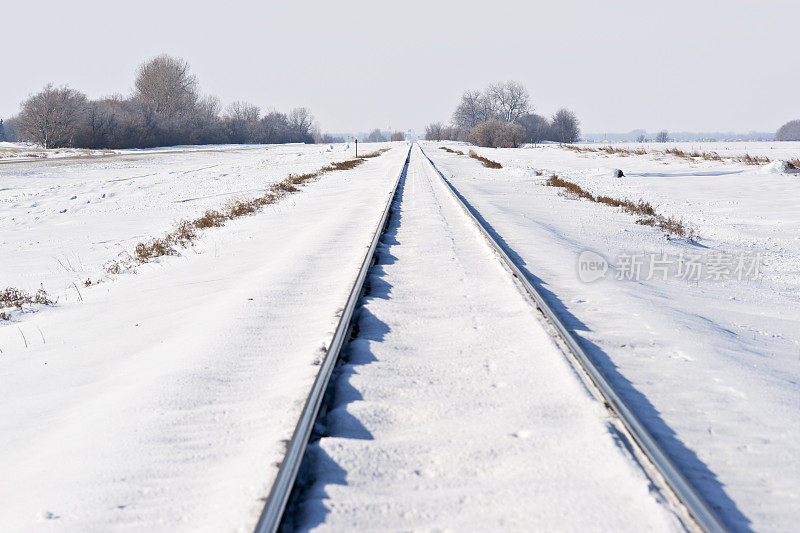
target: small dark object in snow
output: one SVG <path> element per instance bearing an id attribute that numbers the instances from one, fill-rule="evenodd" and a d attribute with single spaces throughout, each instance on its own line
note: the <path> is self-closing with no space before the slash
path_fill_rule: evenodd
<path id="1" fill-rule="evenodd" d="M 618 169 L 614 169 L 613 172 L 613 177 L 618 178 L 624 177 L 624 174 L 622 170 Z"/>

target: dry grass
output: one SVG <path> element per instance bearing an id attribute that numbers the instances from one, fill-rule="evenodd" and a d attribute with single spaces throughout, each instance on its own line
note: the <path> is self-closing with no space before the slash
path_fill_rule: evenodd
<path id="1" fill-rule="evenodd" d="M 796 169 L 800 169 L 800 158 L 794 158 L 787 161 L 790 166 L 790 168 Z"/>
<path id="2" fill-rule="evenodd" d="M 558 147 L 580 153 L 597 153 L 602 152 L 611 155 L 616 155 L 624 157 L 631 155 L 645 155 L 649 153 L 643 148 L 628 149 L 626 148 L 617 148 L 612 146 L 588 147 L 583 147 L 572 145 L 560 145 Z"/>
<path id="3" fill-rule="evenodd" d="M 365 159 L 377 157 L 381 155 L 390 149 L 391 148 L 384 148 L 368 153 L 358 157 L 364 159 Z"/>
<path id="4" fill-rule="evenodd" d="M 487 168 L 498 169 L 502 168 L 501 164 L 479 155 L 474 150 L 470 150 L 468 156 L 479 161 Z"/>
<path id="5" fill-rule="evenodd" d="M 451 149 L 448 147 L 443 147 L 445 146 L 439 148 L 449 153 L 460 155 L 465 155 L 464 153 L 458 150 Z"/>
<path id="6" fill-rule="evenodd" d="M 34 295 L 32 295 L 23 290 L 11 287 L 0 290 L 0 309 L 15 308 L 22 311 L 23 306 L 35 304 L 50 306 L 55 304 L 57 300 L 49 297 L 44 289 L 40 288 Z M 0 320 L 10 320 L 10 313 L 6 311 L 0 311 Z"/>
<path id="7" fill-rule="evenodd" d="M 544 183 L 548 186 L 563 188 L 566 194 L 574 198 L 583 198 L 590 201 L 620 208 L 627 213 L 641 217 L 635 222 L 638 224 L 647 225 L 659 228 L 668 235 L 676 235 L 694 241 L 699 237 L 693 228 L 688 227 L 680 220 L 660 214 L 655 209 L 650 203 L 641 199 L 637 202 L 626 199 L 619 199 L 606 196 L 600 196 L 596 197 L 576 183 L 565 180 L 554 174 Z"/>
<path id="8" fill-rule="evenodd" d="M 623 157 L 633 155 L 646 155 L 650 153 L 661 153 L 681 158 L 688 161 L 693 162 L 700 159 L 709 161 L 724 162 L 728 161 L 752 165 L 757 165 L 766 164 L 771 162 L 770 158 L 763 156 L 751 156 L 749 153 L 742 156 L 733 156 L 724 158 L 715 152 L 684 151 L 676 147 L 666 149 L 662 152 L 649 152 L 643 148 L 619 148 L 611 146 L 589 147 L 583 147 L 571 145 L 560 145 L 561 148 L 581 153 L 605 153 L 609 155 L 615 155 Z"/>
<path id="9" fill-rule="evenodd" d="M 200 217 L 193 220 L 184 220 L 178 223 L 173 230 L 160 237 L 137 243 L 132 254 L 125 252 L 119 258 L 106 263 L 102 269 L 109 274 L 119 274 L 125 271 L 160 257 L 178 254 L 178 248 L 187 248 L 199 237 L 199 230 L 224 226 L 228 221 L 255 213 L 264 206 L 276 203 L 288 195 L 299 191 L 299 186 L 316 179 L 326 172 L 352 169 L 364 163 L 367 159 L 377 157 L 390 149 L 386 148 L 356 158 L 327 165 L 316 171 L 303 174 L 291 174 L 282 181 L 272 184 L 264 194 L 252 199 L 232 199 L 220 210 L 208 210 Z"/>
<path id="10" fill-rule="evenodd" d="M 204 213 L 204 215 L 192 221 L 192 223 L 196 229 L 205 229 L 213 227 L 219 227 L 224 225 L 226 218 L 223 214 L 216 210 L 209 210 Z"/>

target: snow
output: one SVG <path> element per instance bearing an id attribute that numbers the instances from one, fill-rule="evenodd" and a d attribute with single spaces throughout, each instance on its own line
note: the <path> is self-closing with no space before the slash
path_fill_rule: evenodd
<path id="1" fill-rule="evenodd" d="M 339 370 L 328 412 L 323 421 L 325 436 L 312 446 L 304 475 L 314 481 L 294 513 L 294 528 L 301 530 L 339 531 L 422 530 L 550 530 L 667 531 L 681 528 L 640 468 L 616 437 L 603 404 L 591 396 L 539 320 L 539 315 L 415 147 L 406 179 L 379 251 L 378 265 L 369 272 L 367 284 L 370 288 L 357 319 L 358 336 L 346 348 L 347 363 Z"/>
<path id="2" fill-rule="evenodd" d="M 0 165 L 0 245 L 4 252 L 0 257 L 0 284 L 34 291 L 42 284 L 48 292 L 61 297 L 61 301 L 78 299 L 72 283 L 103 277 L 102 265 L 141 240 L 164 233 L 181 219 L 198 217 L 207 209 L 221 209 L 230 199 L 256 197 L 270 184 L 284 179 L 290 172 L 301 173 L 313 171 L 328 163 L 354 157 L 341 143 L 336 151 L 326 152 L 324 146 L 282 145 L 277 146 L 210 148 L 195 147 L 145 151 L 99 159 L 77 159 Z"/>
<path id="3" fill-rule="evenodd" d="M 795 174 L 800 173 L 800 169 L 794 168 L 789 162 L 781 160 L 777 160 L 763 166 L 763 170 L 767 173 L 780 174 Z"/>
<path id="4" fill-rule="evenodd" d="M 441 143 L 425 143 L 426 151 L 527 268 L 543 293 L 670 456 L 733 530 L 786 531 L 800 521 L 800 342 L 800 210 L 800 189 L 794 176 L 764 172 L 764 167 L 717 161 L 690 161 L 660 154 L 620 156 L 574 152 L 555 146 L 518 149 L 475 149 L 505 167 L 499 170 L 485 169 L 473 160 L 437 149 Z M 723 254 L 736 258 L 760 255 L 763 263 L 756 278 L 678 279 L 672 269 L 667 277 L 625 279 L 622 257 L 662 255 L 673 259 L 694 254 L 704 256 L 708 270 L 711 258 Z M 680 238 L 667 239 L 656 229 L 634 223 L 636 218 L 609 206 L 562 197 L 557 188 L 543 186 L 544 180 L 554 172 L 597 195 L 650 201 L 661 213 L 678 217 L 696 229 L 702 238 L 696 244 Z M 747 143 L 702 144 L 702 150 L 731 154 L 769 155 L 775 159 L 791 159 L 800 155 L 800 143 Z M 606 275 L 590 283 L 582 283 L 577 259 L 587 250 L 610 262 Z M 612 168 L 623 169 L 625 177 L 611 178 Z"/>
<path id="5" fill-rule="evenodd" d="M 59 305 L 27 313 L 0 325 L 0 472 L 0 523 L 5 531 L 107 531 L 111 530 L 250 531 L 254 526 L 317 368 L 318 361 L 336 323 L 407 149 L 398 143 L 392 151 L 349 172 L 332 172 L 263 212 L 206 231 L 193 249 L 81 290 L 83 300 L 59 291 Z M 1 178 L 21 198 L 3 203 L 3 283 L 35 285 L 41 279 L 52 289 L 91 273 L 120 246 L 168 227 L 171 221 L 224 202 L 227 188 L 239 192 L 262 189 L 268 182 L 350 156 L 344 152 L 325 155 L 323 147 L 282 146 L 243 151 L 143 156 L 134 163 L 114 158 L 49 166 L 11 165 L 0 167 Z M 58 208 L 77 192 L 78 198 L 115 192 L 114 200 L 66 212 L 73 218 L 59 219 Z M 81 258 L 82 270 L 67 272 L 52 265 L 60 244 Z"/>

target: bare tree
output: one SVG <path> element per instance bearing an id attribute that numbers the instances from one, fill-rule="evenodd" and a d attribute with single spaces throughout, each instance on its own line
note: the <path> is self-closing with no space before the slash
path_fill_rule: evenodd
<path id="1" fill-rule="evenodd" d="M 667 130 L 661 130 L 656 136 L 655 141 L 661 143 L 665 143 L 669 141 L 669 134 Z"/>
<path id="2" fill-rule="evenodd" d="M 41 92 L 31 96 L 22 103 L 22 109 L 16 120 L 17 125 L 24 136 L 46 148 L 63 147 L 72 145 L 79 130 L 86 111 L 87 99 L 84 94 L 66 86 L 55 88 L 52 84 L 48 84 Z"/>
<path id="3" fill-rule="evenodd" d="M 546 117 L 532 113 L 528 113 L 518 117 L 517 122 L 524 130 L 524 139 L 532 143 L 539 143 L 547 139 L 551 126 L 549 121 Z"/>
<path id="4" fill-rule="evenodd" d="M 288 116 L 288 121 L 290 133 L 293 142 L 314 143 L 312 132 L 314 125 L 314 117 L 306 107 L 296 108 L 291 110 Z"/>
<path id="5" fill-rule="evenodd" d="M 502 119 L 508 122 L 514 122 L 520 116 L 528 112 L 530 105 L 530 98 L 527 89 L 520 83 L 513 81 L 491 84 L 487 90 L 487 95 L 493 104 Z"/>
<path id="6" fill-rule="evenodd" d="M 285 114 L 275 111 L 273 111 L 266 114 L 261 120 L 259 127 L 259 134 L 258 138 L 259 142 L 268 144 L 288 142 L 289 136 L 289 124 L 288 119 Z"/>
<path id="7" fill-rule="evenodd" d="M 426 126 L 426 130 L 425 137 L 428 140 L 433 140 L 438 141 L 443 138 L 443 125 L 439 122 L 435 122 Z"/>
<path id="8" fill-rule="evenodd" d="M 135 83 L 135 91 L 134 98 L 138 99 L 144 103 L 157 115 L 170 119 L 191 113 L 194 109 L 198 99 L 198 83 L 196 77 L 189 72 L 189 65 L 185 60 L 166 55 L 161 55 L 147 61 L 138 67 Z"/>
<path id="9" fill-rule="evenodd" d="M 260 120 L 260 110 L 257 106 L 241 101 L 237 101 L 230 104 L 226 109 L 223 118 L 223 125 L 229 142 L 241 144 L 251 142 L 254 136 Z"/>
<path id="10" fill-rule="evenodd" d="M 405 135 L 403 132 L 399 131 L 395 131 L 391 136 L 391 141 L 404 141 L 405 139 Z"/>
<path id="11" fill-rule="evenodd" d="M 376 128 L 370 132 L 366 138 L 366 142 L 383 142 L 387 140 L 386 136 L 381 132 L 381 130 Z"/>
<path id="12" fill-rule="evenodd" d="M 486 107 L 485 96 L 479 91 L 468 91 L 463 92 L 460 102 L 455 111 L 452 118 L 452 122 L 460 128 L 471 129 L 481 122 L 490 118 L 486 116 Z"/>
<path id="13" fill-rule="evenodd" d="M 579 122 L 575 114 L 571 111 L 561 107 L 553 116 L 551 121 L 552 139 L 561 143 L 572 143 L 577 141 L 580 136 Z"/>
<path id="14" fill-rule="evenodd" d="M 783 125 L 776 133 L 775 139 L 778 141 L 800 141 L 800 120 L 792 120 Z"/>

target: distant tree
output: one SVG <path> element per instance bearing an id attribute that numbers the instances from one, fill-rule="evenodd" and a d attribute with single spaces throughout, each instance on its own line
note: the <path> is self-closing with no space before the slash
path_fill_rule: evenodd
<path id="1" fill-rule="evenodd" d="M 562 108 L 553 115 L 551 122 L 551 140 L 563 143 L 574 143 L 579 139 L 580 135 L 579 121 L 574 113 L 566 108 Z"/>
<path id="2" fill-rule="evenodd" d="M 426 126 L 426 130 L 425 135 L 426 140 L 433 140 L 438 141 L 443 138 L 443 132 L 444 126 L 439 122 L 435 122 Z"/>
<path id="3" fill-rule="evenodd" d="M 459 103 L 453 115 L 452 120 L 453 124 L 459 128 L 470 129 L 474 127 L 481 122 L 493 117 L 486 116 L 488 107 L 483 94 L 479 91 L 465 91 L 462 95 Z"/>
<path id="4" fill-rule="evenodd" d="M 287 117 L 289 126 L 290 142 L 314 143 L 313 135 L 314 118 L 310 111 L 304 107 L 292 109 Z"/>
<path id="5" fill-rule="evenodd" d="M 0 119 L 0 142 L 6 141 L 5 140 L 4 121 L 1 117 Z"/>
<path id="6" fill-rule="evenodd" d="M 667 130 L 661 130 L 656 136 L 655 141 L 661 143 L 665 143 L 669 141 L 669 134 Z"/>
<path id="7" fill-rule="evenodd" d="M 509 81 L 501 83 L 491 84 L 487 90 L 487 96 L 492 102 L 492 108 L 496 109 L 502 119 L 508 122 L 513 122 L 522 115 L 526 114 L 529 110 L 530 104 L 529 102 L 530 98 L 527 89 L 520 83 L 513 81 Z"/>
<path id="8" fill-rule="evenodd" d="M 286 114 L 274 111 L 265 115 L 260 121 L 259 128 L 258 142 L 269 144 L 288 142 L 289 136 L 289 123 Z"/>
<path id="9" fill-rule="evenodd" d="M 139 66 L 137 72 L 134 97 L 147 105 L 155 114 L 168 119 L 174 119 L 193 111 L 198 100 L 198 84 L 197 79 L 194 75 L 190 74 L 189 65 L 185 60 L 165 55 L 161 55 L 147 61 Z"/>
<path id="10" fill-rule="evenodd" d="M 345 141 L 344 137 L 338 135 L 326 134 L 321 135 L 320 141 L 327 144 L 330 143 L 344 143 Z"/>
<path id="11" fill-rule="evenodd" d="M 470 142 L 483 147 L 516 147 L 524 140 L 525 130 L 519 124 L 513 123 L 509 123 L 500 119 L 493 119 L 482 122 L 470 131 L 469 138 Z"/>
<path id="12" fill-rule="evenodd" d="M 800 120 L 793 120 L 788 122 L 779 128 L 776 134 L 775 139 L 778 141 L 800 141 Z"/>
<path id="13" fill-rule="evenodd" d="M 550 128 L 550 122 L 546 117 L 532 113 L 527 113 L 517 118 L 517 123 L 524 129 L 524 140 L 533 143 L 538 143 L 547 140 Z"/>
<path id="14" fill-rule="evenodd" d="M 397 131 L 392 133 L 391 137 L 391 141 L 404 141 L 405 139 L 405 135 L 402 131 Z"/>
<path id="15" fill-rule="evenodd" d="M 387 138 L 380 129 L 376 128 L 370 132 L 366 138 L 366 142 L 383 142 L 387 140 Z"/>
<path id="16" fill-rule="evenodd" d="M 86 95 L 66 86 L 57 88 L 49 83 L 42 91 L 30 97 L 22 103 L 22 109 L 16 121 L 16 125 L 24 137 L 46 148 L 52 148 L 72 146 L 80 130 L 82 121 L 85 117 L 87 102 Z"/>
<path id="17" fill-rule="evenodd" d="M 227 107 L 223 116 L 222 122 L 228 142 L 241 144 L 254 142 L 259 124 L 260 116 L 260 110 L 257 106 L 241 101 L 237 101 L 232 103 Z"/>
<path id="18" fill-rule="evenodd" d="M 641 134 L 637 137 L 636 142 L 641 143 L 643 143 L 647 141 L 646 135 L 645 134 Z"/>

